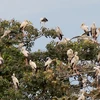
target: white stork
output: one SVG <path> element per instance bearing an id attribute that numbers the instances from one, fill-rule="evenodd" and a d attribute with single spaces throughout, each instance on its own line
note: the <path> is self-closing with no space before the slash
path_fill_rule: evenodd
<path id="1" fill-rule="evenodd" d="M 83 89 L 81 92 L 81 94 L 78 99 L 79 100 L 85 100 L 85 94 L 84 96 L 85 92 Z"/>
<path id="2" fill-rule="evenodd" d="M 52 59 L 49 57 L 47 57 L 47 62 L 46 60 L 45 65 L 46 69 L 49 68 L 51 63 L 52 63 Z"/>
<path id="3" fill-rule="evenodd" d="M 15 74 L 14 72 L 12 76 L 11 76 L 15 89 L 18 89 L 19 85 L 19 81 L 18 80 L 15 76 Z"/>
<path id="4" fill-rule="evenodd" d="M 21 23 L 20 27 L 20 31 L 25 29 L 26 26 L 29 25 L 29 21 L 25 20 Z"/>
<path id="5" fill-rule="evenodd" d="M 84 25 L 86 24 L 84 23 L 81 24 L 81 29 L 84 30 L 84 31 L 89 37 L 89 30 L 88 26 Z"/>
<path id="6" fill-rule="evenodd" d="M 62 40 L 63 35 L 61 30 L 60 27 L 57 26 L 55 30 L 57 35 L 60 41 L 61 40 Z"/>
<path id="7" fill-rule="evenodd" d="M 72 70 L 74 67 L 76 70 L 76 64 L 78 63 L 79 59 L 78 55 L 77 57 L 78 53 L 79 52 L 75 52 L 74 55 L 74 56 L 71 60 L 71 66 Z"/>
<path id="8" fill-rule="evenodd" d="M 36 71 L 37 65 L 36 67 L 36 63 L 31 60 L 29 60 L 29 65 L 31 66 L 32 70 Z"/>
<path id="9" fill-rule="evenodd" d="M 45 24 L 48 20 L 46 17 L 42 17 L 44 18 L 40 18 L 40 26 L 42 22 L 43 24 L 44 22 L 44 26 Z"/>

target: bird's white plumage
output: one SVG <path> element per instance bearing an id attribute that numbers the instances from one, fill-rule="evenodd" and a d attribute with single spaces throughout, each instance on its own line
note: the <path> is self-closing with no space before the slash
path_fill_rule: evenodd
<path id="1" fill-rule="evenodd" d="M 37 68 L 36 63 L 31 60 L 30 59 L 29 64 L 33 70 Z"/>
<path id="2" fill-rule="evenodd" d="M 12 76 L 11 75 L 12 79 L 15 89 L 18 89 L 19 83 L 18 79 L 16 78 L 14 72 Z"/>
<path id="3" fill-rule="evenodd" d="M 89 30 L 88 26 L 84 25 L 86 24 L 84 23 L 81 24 L 81 29 L 85 30 L 84 31 L 84 32 L 88 32 Z"/>
<path id="4" fill-rule="evenodd" d="M 12 30 L 5 30 L 3 35 L 0 37 L 3 38 L 8 35 L 11 31 Z"/>
<path id="5" fill-rule="evenodd" d="M 20 26 L 20 28 L 24 29 L 24 28 L 30 23 L 26 20 L 22 22 Z"/>
<path id="6" fill-rule="evenodd" d="M 51 58 L 47 58 L 49 59 L 45 62 L 45 66 L 49 67 L 52 61 L 52 59 Z"/>
<path id="7" fill-rule="evenodd" d="M 28 57 L 29 53 L 25 48 L 22 48 L 21 51 L 24 55 L 26 57 Z"/>
<path id="8" fill-rule="evenodd" d="M 79 59 L 78 55 L 77 57 L 78 52 L 75 52 L 74 56 L 71 61 L 71 66 L 73 63 L 73 67 L 74 66 L 78 63 Z"/>
<path id="9" fill-rule="evenodd" d="M 72 58 L 73 56 L 73 50 L 72 49 L 68 49 L 67 52 L 67 54 L 68 58 Z"/>

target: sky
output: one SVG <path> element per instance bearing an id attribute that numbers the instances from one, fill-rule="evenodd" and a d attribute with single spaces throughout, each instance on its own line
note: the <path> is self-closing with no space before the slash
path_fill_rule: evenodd
<path id="1" fill-rule="evenodd" d="M 40 18 L 42 17 L 46 17 L 48 20 L 47 24 L 46 22 L 46 27 L 49 28 L 54 28 L 57 26 L 59 26 L 61 29 L 64 35 L 64 37 L 69 38 L 71 38 L 75 36 L 80 35 L 84 32 L 83 31 L 80 27 L 80 26 L 83 22 L 88 26 L 90 27 L 91 26 L 93 22 L 95 22 L 97 27 L 100 27 L 100 0 L 0 0 L 0 18 L 4 19 L 9 20 L 13 18 L 21 22 L 25 20 L 26 19 L 32 22 L 34 27 L 40 29 Z M 45 49 L 46 44 L 53 40 L 48 38 L 43 37 L 35 41 L 35 44 L 33 48 L 32 49 L 33 51 L 37 51 L 39 49 L 44 51 Z M 56 41 L 59 41 L 57 38 Z"/>

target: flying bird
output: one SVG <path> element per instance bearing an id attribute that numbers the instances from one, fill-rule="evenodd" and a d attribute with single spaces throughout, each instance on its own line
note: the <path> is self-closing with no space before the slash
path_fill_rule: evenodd
<path id="1" fill-rule="evenodd" d="M 84 25 L 86 24 L 84 23 L 81 24 L 81 29 L 84 30 L 85 34 L 87 34 L 88 37 L 89 35 L 89 30 L 88 26 Z"/>
<path id="2" fill-rule="evenodd" d="M 56 32 L 57 37 L 58 35 L 59 40 L 62 40 L 63 35 L 61 30 L 60 27 L 57 26 L 55 30 Z"/>
<path id="3" fill-rule="evenodd" d="M 15 89 L 18 89 L 19 87 L 19 82 L 17 78 L 16 79 L 15 74 L 14 72 L 12 76 L 11 76 Z"/>
<path id="4" fill-rule="evenodd" d="M 20 31 L 24 30 L 27 25 L 29 25 L 29 21 L 25 20 L 21 23 L 20 27 Z"/>
<path id="5" fill-rule="evenodd" d="M 31 65 L 32 70 L 36 71 L 37 65 L 36 67 L 36 63 L 31 60 L 29 62 L 30 67 Z"/>

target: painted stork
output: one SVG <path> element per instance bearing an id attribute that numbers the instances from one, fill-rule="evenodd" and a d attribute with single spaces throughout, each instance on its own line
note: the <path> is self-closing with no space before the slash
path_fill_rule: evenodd
<path id="1" fill-rule="evenodd" d="M 61 30 L 60 27 L 57 26 L 55 30 L 57 35 L 60 41 L 61 40 L 62 40 L 63 35 Z"/>
<path id="2" fill-rule="evenodd" d="M 46 69 L 49 68 L 51 63 L 52 63 L 52 59 L 49 57 L 45 58 L 48 60 L 45 62 L 45 65 Z"/>
<path id="3" fill-rule="evenodd" d="M 100 91 L 100 66 L 96 66 L 98 67 L 94 67 L 95 71 L 96 71 L 97 81 L 97 87 Z"/>
<path id="4" fill-rule="evenodd" d="M 25 48 L 21 48 L 21 51 L 25 57 L 25 60 L 27 66 L 28 64 L 28 59 L 29 53 Z"/>
<path id="5" fill-rule="evenodd" d="M 68 49 L 67 51 L 68 61 L 70 63 L 73 56 L 74 56 L 73 51 L 72 49 Z"/>
<path id="6" fill-rule="evenodd" d="M 68 38 L 63 38 L 62 41 L 57 42 L 57 45 L 62 44 L 67 44 L 69 40 L 70 42 L 70 39 Z"/>
<path id="7" fill-rule="evenodd" d="M 79 100 L 85 100 L 85 94 L 84 96 L 85 92 L 83 89 L 81 92 L 81 94 L 78 99 Z"/>
<path id="8" fill-rule="evenodd" d="M 15 74 L 14 72 L 12 76 L 11 76 L 15 89 L 18 89 L 19 85 L 19 81 L 18 80 L 15 76 Z"/>
<path id="9" fill-rule="evenodd" d="M 43 24 L 44 22 L 44 26 L 47 21 L 48 23 L 48 19 L 45 17 L 41 18 L 40 19 L 40 26 L 42 22 Z"/>
<path id="10" fill-rule="evenodd" d="M 86 24 L 84 23 L 81 24 L 81 29 L 85 31 L 84 32 L 88 35 L 86 36 L 89 36 L 89 30 L 88 26 L 84 25 Z"/>
<path id="11" fill-rule="evenodd" d="M 1 56 L 1 53 L 0 56 L 0 64 L 1 66 L 4 62 L 4 60 Z"/>
<path id="12" fill-rule="evenodd" d="M 36 67 L 36 63 L 31 60 L 29 60 L 29 65 L 31 66 L 32 70 L 36 71 L 37 65 Z"/>
<path id="13" fill-rule="evenodd" d="M 21 24 L 20 27 L 20 31 L 24 30 L 27 25 L 29 25 L 29 21 L 28 20 L 24 20 Z"/>
<path id="14" fill-rule="evenodd" d="M 79 59 L 78 55 L 77 57 L 78 53 L 79 52 L 75 52 L 73 58 L 71 60 L 71 66 L 72 70 L 74 67 L 76 70 L 76 64 L 78 63 Z"/>

